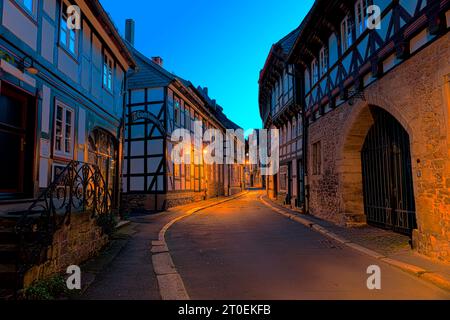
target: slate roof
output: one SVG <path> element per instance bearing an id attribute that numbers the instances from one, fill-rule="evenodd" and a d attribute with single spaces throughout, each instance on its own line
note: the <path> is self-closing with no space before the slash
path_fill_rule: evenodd
<path id="1" fill-rule="evenodd" d="M 90 1 L 86 1 L 86 3 L 92 11 L 94 15 L 101 23 L 112 40 L 118 48 L 120 52 L 126 60 L 128 64 L 131 68 L 135 68 L 136 64 L 128 47 L 125 40 L 121 37 L 117 28 L 109 14 L 105 10 L 98 0 L 92 0 Z"/>
<path id="2" fill-rule="evenodd" d="M 283 51 L 284 54 L 288 55 L 292 49 L 299 35 L 301 29 L 299 26 L 298 28 L 291 32 L 278 42 L 277 45 L 279 45 Z"/>
<path id="3" fill-rule="evenodd" d="M 128 80 L 128 89 L 140 89 L 152 87 L 162 87 L 169 86 L 173 81 L 177 80 L 181 82 L 185 87 L 194 89 L 199 97 L 205 101 L 210 111 L 222 124 L 227 129 L 239 129 L 240 127 L 228 118 L 223 112 L 223 108 L 220 106 L 213 100 L 200 88 L 195 88 L 191 82 L 180 77 L 168 71 L 141 53 L 131 45 L 128 41 L 124 40 L 132 54 L 137 64 L 137 68 L 136 72 L 130 74 Z"/>
<path id="4" fill-rule="evenodd" d="M 150 59 L 146 57 L 137 50 L 131 45 L 125 41 L 130 49 L 134 57 L 137 64 L 136 72 L 130 74 L 128 81 L 128 89 L 138 89 L 152 87 L 162 87 L 167 86 L 174 80 L 179 79 L 175 75 L 169 72 Z"/>

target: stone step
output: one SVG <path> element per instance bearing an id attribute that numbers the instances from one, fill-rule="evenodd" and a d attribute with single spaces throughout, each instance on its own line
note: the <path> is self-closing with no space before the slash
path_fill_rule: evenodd
<path id="1" fill-rule="evenodd" d="M 0 264 L 0 288 L 4 290 L 13 289 L 15 289 L 17 285 L 17 274 L 16 269 L 17 271 L 16 265 L 10 264 Z"/>
<path id="2" fill-rule="evenodd" d="M 0 245 L 2 244 L 6 244 L 17 243 L 18 239 L 17 235 L 14 230 L 14 228 L 1 228 L 0 226 Z"/>
<path id="3" fill-rule="evenodd" d="M 15 294 L 15 290 L 11 289 L 0 289 L 0 301 L 8 301 L 15 300 L 16 295 Z"/>
<path id="4" fill-rule="evenodd" d="M 16 263 L 18 256 L 18 245 L 16 244 L 0 244 L 0 263 L 4 264 L 11 263 Z"/>
<path id="5" fill-rule="evenodd" d="M 0 264 L 0 274 L 9 273 L 13 273 L 15 274 L 17 269 L 15 264 Z"/>
<path id="6" fill-rule="evenodd" d="M 0 218 L 0 228 L 10 229 L 14 229 L 15 225 L 16 227 L 17 221 L 19 219 L 13 219 L 7 218 L 9 219 L 4 218 Z"/>

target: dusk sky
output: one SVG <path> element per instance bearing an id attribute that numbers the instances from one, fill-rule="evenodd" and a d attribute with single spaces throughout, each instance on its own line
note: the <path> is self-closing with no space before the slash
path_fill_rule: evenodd
<path id="1" fill-rule="evenodd" d="M 160 1 L 129 0 L 125 1 L 101 0 L 102 4 L 112 17 L 123 36 L 126 18 L 133 18 L 136 22 L 136 48 L 149 57 L 160 56 L 164 59 L 164 68 L 197 85 L 208 87 L 210 96 L 218 101 L 229 118 L 245 129 L 261 128 L 258 104 L 258 76 L 272 45 L 298 26 L 313 4 L 313 0 L 282 0 L 282 5 L 276 5 L 277 1 L 269 0 L 220 0 Z"/>

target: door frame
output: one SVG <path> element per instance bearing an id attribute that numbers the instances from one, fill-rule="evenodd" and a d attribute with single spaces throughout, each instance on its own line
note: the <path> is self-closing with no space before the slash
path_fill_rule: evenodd
<path id="1" fill-rule="evenodd" d="M 37 130 L 38 118 L 37 114 L 38 110 L 38 101 L 37 96 L 10 82 L 0 79 L 0 95 L 2 95 L 4 91 L 8 91 L 14 95 L 24 96 L 25 104 L 25 110 L 21 112 L 25 113 L 24 126 L 24 149 L 21 162 L 23 162 L 21 166 L 21 176 L 19 179 L 19 190 L 10 192 L 6 191 L 0 192 L 0 199 L 11 199 L 34 198 L 35 192 L 36 179 L 35 178 L 38 164 L 36 156 L 37 152 Z M 29 159 L 32 161 L 27 161 Z"/>

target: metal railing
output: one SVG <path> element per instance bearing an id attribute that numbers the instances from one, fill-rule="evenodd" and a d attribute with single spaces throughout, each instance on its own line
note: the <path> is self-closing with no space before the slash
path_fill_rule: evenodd
<path id="1" fill-rule="evenodd" d="M 31 205 L 29 209 L 23 212 L 17 224 L 16 229 L 19 239 L 20 250 L 18 268 L 19 276 L 23 276 L 32 266 L 42 263 L 47 257 L 47 249 L 52 244 L 54 233 L 65 225 L 70 225 L 72 213 L 90 212 L 92 219 L 112 212 L 113 201 L 107 185 L 98 166 L 72 160 L 67 166 Z"/>

